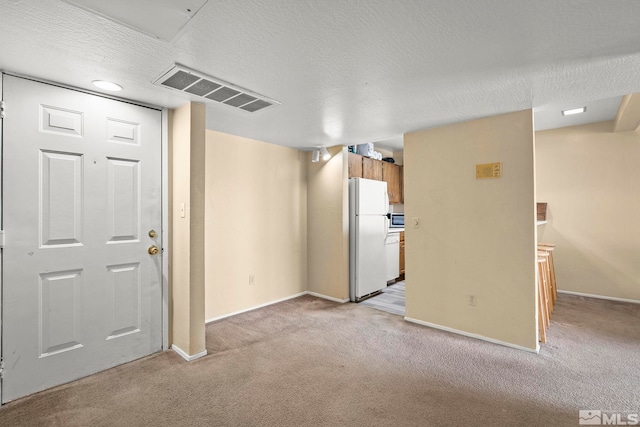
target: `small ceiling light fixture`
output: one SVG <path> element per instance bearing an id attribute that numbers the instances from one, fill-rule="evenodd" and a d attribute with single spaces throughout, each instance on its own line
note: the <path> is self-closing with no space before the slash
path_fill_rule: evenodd
<path id="1" fill-rule="evenodd" d="M 320 154 L 320 153 L 319 149 L 314 149 L 313 151 L 312 158 L 312 162 L 315 163 L 319 162 Z"/>
<path id="2" fill-rule="evenodd" d="M 563 116 L 578 114 L 586 112 L 586 106 L 582 107 L 573 109 L 563 110 L 561 112 Z"/>
<path id="3" fill-rule="evenodd" d="M 320 146 L 320 152 L 322 155 L 322 159 L 325 161 L 329 160 L 331 156 L 326 147 L 324 146 Z"/>
<path id="4" fill-rule="evenodd" d="M 322 160 L 325 161 L 330 160 L 331 156 L 329 152 L 325 146 L 319 145 L 313 149 L 312 157 L 311 162 L 315 163 L 319 162 L 321 156 L 322 156 Z"/>
<path id="5" fill-rule="evenodd" d="M 109 91 L 120 91 L 123 89 L 122 86 L 112 82 L 100 80 L 95 80 L 91 83 L 95 86 L 101 89 Z"/>

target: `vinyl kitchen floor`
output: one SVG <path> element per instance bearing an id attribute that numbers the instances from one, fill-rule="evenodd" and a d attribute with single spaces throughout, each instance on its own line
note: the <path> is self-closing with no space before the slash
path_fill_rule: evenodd
<path id="1" fill-rule="evenodd" d="M 382 289 L 382 293 L 376 296 L 369 298 L 362 302 L 360 304 L 383 311 L 403 316 L 405 315 L 405 282 L 401 281 Z"/>

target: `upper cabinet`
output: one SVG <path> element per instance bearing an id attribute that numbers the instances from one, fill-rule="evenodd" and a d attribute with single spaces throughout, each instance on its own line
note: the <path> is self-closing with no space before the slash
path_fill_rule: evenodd
<path id="1" fill-rule="evenodd" d="M 387 182 L 387 190 L 390 204 L 399 204 L 404 202 L 403 197 L 403 167 L 392 163 L 373 159 L 349 152 L 348 157 L 349 178 L 357 177 Z"/>
<path id="2" fill-rule="evenodd" d="M 403 195 L 402 166 L 387 162 L 382 162 L 382 180 L 387 182 L 387 190 L 390 204 L 398 204 L 403 203 Z"/>
<path id="3" fill-rule="evenodd" d="M 363 156 L 354 153 L 348 152 L 348 168 L 349 178 L 356 177 L 363 177 Z"/>
<path id="4" fill-rule="evenodd" d="M 382 163 L 384 162 L 366 157 L 362 157 L 363 167 L 363 173 L 362 177 L 366 179 L 376 180 L 383 181 Z"/>

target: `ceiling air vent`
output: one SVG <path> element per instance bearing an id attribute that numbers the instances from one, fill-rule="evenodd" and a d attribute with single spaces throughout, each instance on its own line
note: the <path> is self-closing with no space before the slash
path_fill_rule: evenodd
<path id="1" fill-rule="evenodd" d="M 161 75 L 158 79 L 154 81 L 154 84 L 183 92 L 203 98 L 206 101 L 213 101 L 221 103 L 253 113 L 279 104 L 279 102 L 215 78 L 210 77 L 203 73 L 188 68 L 179 64 L 174 64 L 171 69 Z"/>

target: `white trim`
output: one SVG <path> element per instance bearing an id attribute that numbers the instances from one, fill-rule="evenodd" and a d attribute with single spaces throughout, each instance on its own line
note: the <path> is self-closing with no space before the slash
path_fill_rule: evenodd
<path id="1" fill-rule="evenodd" d="M 307 294 L 307 292 L 302 292 L 297 294 L 296 294 L 277 300 L 252 307 L 223 315 L 208 319 L 204 322 L 207 324 L 219 320 L 247 312 L 251 311 L 284 301 L 299 297 Z"/>
<path id="2" fill-rule="evenodd" d="M 490 338 L 484 336 L 463 331 L 419 320 L 407 317 L 403 317 L 406 321 L 424 326 L 449 332 L 464 336 L 469 337 L 496 344 L 516 349 L 538 354 L 540 350 L 539 342 L 536 344 L 536 348 L 534 349 L 529 348 Z"/>
<path id="3" fill-rule="evenodd" d="M 561 290 L 557 290 L 558 293 L 584 297 L 598 299 L 608 300 L 627 303 L 640 304 L 640 300 L 612 297 L 600 295 L 591 294 Z"/>
<path id="4" fill-rule="evenodd" d="M 161 169 L 161 227 L 161 243 L 162 281 L 161 285 L 162 289 L 162 346 L 163 350 L 169 349 L 169 307 L 170 303 L 169 284 L 169 258 L 170 254 L 169 239 L 169 157 L 168 112 L 166 108 L 161 111 L 161 160 L 162 164 Z"/>
<path id="5" fill-rule="evenodd" d="M 207 355 L 207 351 L 206 349 L 201 352 L 194 355 L 189 355 L 183 350 L 178 347 L 174 344 L 170 348 L 188 362 L 198 359 Z"/>
<path id="6" fill-rule="evenodd" d="M 0 355 L 2 355 L 3 327 L 2 329 L 3 300 L 2 302 L 3 286 L 3 250 L 5 249 L 0 248 Z M 0 189 L 2 188 L 3 178 L 3 161 L 2 163 L 3 155 L 3 119 L 0 119 Z M 0 229 L 3 229 L 3 199 L 0 192 Z M 0 72 L 0 100 L 3 100 L 3 84 L 4 74 Z M 2 381 L 0 378 L 0 405 L 2 402 Z M 4 248 L 4 230 L 3 233 L 3 246 Z"/>
<path id="7" fill-rule="evenodd" d="M 322 298 L 325 299 L 339 303 L 345 303 L 350 301 L 350 299 L 340 299 L 332 297 L 317 293 L 308 291 L 306 294 L 316 297 Z"/>

